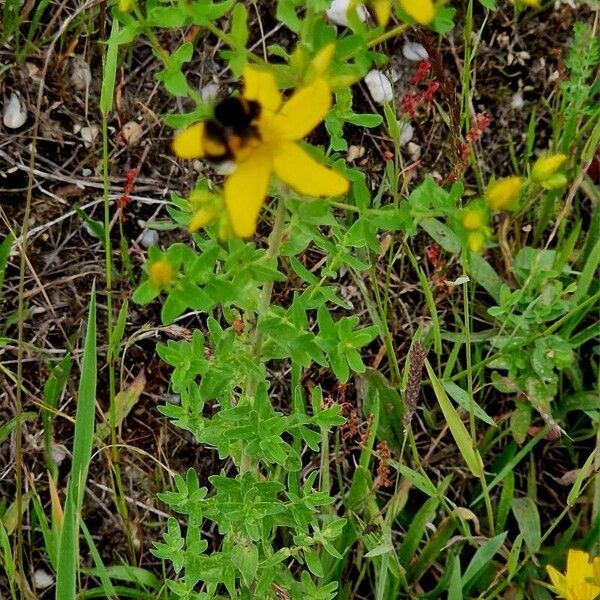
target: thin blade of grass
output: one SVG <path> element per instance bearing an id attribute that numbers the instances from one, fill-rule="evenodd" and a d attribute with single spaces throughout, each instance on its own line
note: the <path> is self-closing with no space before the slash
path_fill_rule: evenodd
<path id="1" fill-rule="evenodd" d="M 94 285 L 92 290 L 78 393 L 78 401 L 76 415 L 72 466 L 66 493 L 63 525 L 60 537 L 58 564 L 56 582 L 56 600 L 73 600 L 76 596 L 77 566 L 79 562 L 78 537 L 81 508 L 92 450 L 94 433 L 97 372 L 96 337 L 96 302 Z"/>
<path id="2" fill-rule="evenodd" d="M 428 360 L 426 359 L 425 364 L 432 387 L 450 430 L 462 456 L 473 475 L 480 478 L 483 474 L 482 460 L 478 452 L 474 447 L 470 436 L 458 413 L 452 404 Z"/>

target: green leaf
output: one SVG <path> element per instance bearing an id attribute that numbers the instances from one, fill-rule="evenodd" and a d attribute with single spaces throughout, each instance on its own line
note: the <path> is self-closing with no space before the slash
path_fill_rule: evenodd
<path id="1" fill-rule="evenodd" d="M 538 552 L 541 541 L 541 529 L 540 518 L 536 504 L 529 496 L 519 498 L 514 498 L 512 504 L 512 511 L 518 524 L 519 529 L 528 548 L 533 553 Z"/>
<path id="2" fill-rule="evenodd" d="M 249 587 L 252 583 L 258 571 L 258 547 L 254 544 L 237 544 L 232 548 L 230 555 L 232 564 L 236 567 L 241 574 L 245 585 Z"/>
<path id="3" fill-rule="evenodd" d="M 425 364 L 432 387 L 450 430 L 464 460 L 474 476 L 479 477 L 483 477 L 483 463 L 478 451 L 474 448 L 472 440 L 458 413 L 448 398 L 445 391 L 427 359 L 426 358 Z"/>
<path id="4" fill-rule="evenodd" d="M 117 38 L 119 34 L 119 22 L 113 18 L 111 33 L 108 42 L 107 52 L 105 56 L 103 74 L 100 102 L 100 110 L 106 116 L 112 108 L 116 76 L 118 53 L 118 43 Z"/>
<path id="5" fill-rule="evenodd" d="M 307 566 L 311 573 L 318 577 L 323 577 L 324 573 L 321 561 L 318 553 L 314 550 L 309 548 L 304 550 L 304 556 Z"/>
<path id="6" fill-rule="evenodd" d="M 467 567 L 463 576 L 463 592 L 466 596 L 475 583 L 478 576 L 481 572 L 490 562 L 502 546 L 506 537 L 508 532 L 504 532 L 488 540 L 479 547 Z"/>

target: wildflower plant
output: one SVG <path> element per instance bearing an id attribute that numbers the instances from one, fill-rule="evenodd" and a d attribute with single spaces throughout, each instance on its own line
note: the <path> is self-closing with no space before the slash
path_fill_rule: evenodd
<path id="1" fill-rule="evenodd" d="M 278 0 L 275 18 L 295 36 L 291 47 L 270 46 L 261 57 L 251 50 L 248 7 L 234 0 L 163 3 L 117 2 L 109 47 L 115 49 L 143 35 L 163 65 L 155 79 L 189 111 L 164 116 L 172 131 L 171 151 L 181 161 L 203 160 L 203 174 L 191 189 L 172 191 L 168 212 L 187 238 L 163 250 L 151 247 L 133 301 L 145 306 L 160 297 L 162 322 L 171 338 L 157 343 L 156 354 L 170 369 L 170 401 L 161 404 L 158 411 L 224 462 L 221 470 L 206 477 L 193 470 L 173 476 L 172 488 L 158 495 L 170 513 L 162 541 L 154 543 L 153 554 L 169 565 L 168 597 L 187 599 L 240 598 L 323 600 L 349 597 L 349 585 L 340 586 L 352 546 L 364 543 L 366 570 L 387 574 L 376 585 L 376 598 L 392 598 L 417 588 L 435 556 L 454 539 L 471 539 L 468 512 L 441 501 L 447 481 L 435 484 L 425 475 L 412 431 L 424 371 L 469 471 L 477 480 L 485 500 L 488 538 L 463 575 L 454 553 L 447 560 L 455 598 L 497 583 L 477 560 L 485 554 L 489 563 L 505 542 L 506 532 L 496 524 L 475 430 L 475 418 L 497 425 L 476 403 L 470 374 L 466 393 L 450 377 L 462 351 L 458 344 L 450 365 L 442 371 L 442 343 L 457 338 L 456 332 L 442 332 L 422 260 L 408 246 L 423 235 L 454 260 L 460 276 L 454 283 L 440 276 L 446 290 L 472 282 L 495 300 L 486 317 L 495 329 L 484 338 L 498 356 L 479 365 L 495 388 L 519 395 L 516 411 L 538 412 L 558 432 L 560 413 L 551 406 L 564 372 L 572 366 L 574 344 L 567 334 L 538 335 L 544 324 L 573 315 L 575 278 L 563 257 L 523 247 L 510 268 L 518 289 L 510 290 L 484 256 L 497 243 L 498 223 L 524 209 L 532 193 L 564 189 L 571 175 L 565 153 L 543 154 L 529 169 L 480 182 L 478 191 L 468 191 L 460 177 L 491 120 L 479 114 L 472 125 L 456 130 L 448 178 L 425 174 L 419 182 L 406 178 L 400 192 L 399 123 L 438 109 L 448 99 L 433 61 L 422 59 L 408 82 L 412 89 L 395 103 L 383 102 L 381 112 L 354 112 L 352 85 L 388 60 L 378 47 L 381 41 L 415 26 L 440 34 L 452 28 L 455 9 L 447 2 L 367 1 L 375 19 L 368 18 L 350 1 L 339 29 L 326 21 L 327 1 Z M 386 320 L 390 297 L 364 283 L 376 274 L 380 258 L 389 254 L 388 285 L 400 256 L 405 256 L 424 288 L 432 325 L 417 332 L 405 367 L 397 360 Z M 220 57 L 230 71 L 234 92 L 213 102 L 204 102 L 188 78 L 187 67 L 197 50 L 189 39 L 167 51 L 157 41 L 156 30 L 185 27 L 214 36 L 224 45 Z M 416 515 L 422 531 L 397 543 L 374 492 L 402 476 L 427 499 Z M 375 190 L 360 167 L 345 160 L 348 125 L 362 129 L 384 128 L 395 146 L 387 160 L 380 188 Z M 341 391 L 358 380 L 364 391 L 364 424 L 340 402 L 326 396 L 320 381 L 307 381 L 315 371 L 323 381 L 332 378 Z M 359 439 L 351 483 L 346 491 L 341 473 L 334 482 L 329 467 L 342 459 L 339 445 L 347 439 Z M 442 508 L 446 515 L 421 558 L 411 561 L 429 522 Z M 369 309 L 357 315 L 352 298 L 342 294 L 340 280 L 351 278 Z M 194 331 L 170 326 L 190 310 L 197 319 Z M 372 368 L 388 354 L 393 382 Z M 468 433 L 448 394 L 469 413 L 472 428 Z M 226 175 L 215 175 L 210 168 L 223 159 L 229 161 Z M 289 390 L 291 405 L 279 406 L 279 388 Z M 524 442 L 522 424 L 513 426 L 514 439 Z M 426 358 L 430 349 L 438 355 L 437 371 Z M 437 251 L 429 258 L 436 271 L 442 262 Z M 563 579 L 551 570 L 553 584 L 558 591 Z M 306 264 L 310 251 L 321 257 L 315 264 Z M 378 461 L 376 480 L 370 472 L 371 459 Z M 390 503 L 406 503 L 399 491 Z M 423 417 L 430 425 L 437 416 L 428 413 Z M 274 365 L 283 365 L 281 376 L 275 374 Z"/>

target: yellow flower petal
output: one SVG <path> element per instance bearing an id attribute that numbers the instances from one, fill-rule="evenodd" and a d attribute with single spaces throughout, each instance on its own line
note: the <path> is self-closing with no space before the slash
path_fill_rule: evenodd
<path id="1" fill-rule="evenodd" d="M 432 0 L 400 0 L 400 3 L 405 12 L 417 22 L 424 25 L 429 24 L 433 19 L 435 15 L 435 8 Z"/>
<path id="2" fill-rule="evenodd" d="M 338 196 L 347 193 L 349 186 L 348 181 L 339 173 L 322 165 L 311 157 L 301 148 L 293 142 L 288 141 L 281 144 L 278 150 L 273 156 L 273 164 L 275 172 L 280 179 L 302 195 L 314 197 L 323 196 Z"/>
<path id="3" fill-rule="evenodd" d="M 592 568 L 594 579 L 596 585 L 600 586 L 600 556 L 597 557 L 592 560 Z"/>
<path id="4" fill-rule="evenodd" d="M 255 233 L 259 212 L 266 198 L 272 165 L 269 155 L 263 152 L 257 152 L 244 161 L 238 164 L 237 168 L 226 180 L 224 186 L 225 203 L 228 211 L 232 228 L 235 234 L 241 237 L 249 237 Z"/>
<path id="5" fill-rule="evenodd" d="M 390 18 L 391 12 L 391 0 L 373 0 L 371 4 L 374 11 L 375 15 L 378 25 L 382 26 L 386 26 Z"/>
<path id="6" fill-rule="evenodd" d="M 190 159 L 201 158 L 205 155 L 202 142 L 204 131 L 204 123 L 199 122 L 176 134 L 172 145 L 174 153 L 180 158 L 185 159 Z"/>
<path id="7" fill-rule="evenodd" d="M 273 120 L 273 128 L 281 138 L 288 140 L 297 140 L 304 137 L 309 133 L 320 123 L 330 110 L 332 102 L 332 96 L 329 86 L 325 80 L 317 79 L 310 85 L 294 93 L 289 100 L 285 102 Z"/>
<path id="8" fill-rule="evenodd" d="M 270 71 L 257 69 L 247 65 L 243 72 L 244 84 L 244 91 L 243 95 L 246 99 L 258 101 L 262 109 L 273 113 L 277 111 L 281 105 L 282 99 L 274 77 Z"/>
<path id="9" fill-rule="evenodd" d="M 567 155 L 558 153 L 560 154 L 540 156 L 532 168 L 531 177 L 534 182 L 542 182 L 552 177 L 567 159 Z"/>
<path id="10" fill-rule="evenodd" d="M 567 582 L 565 576 L 552 566 L 548 565 L 546 569 L 551 581 L 555 591 L 560 597 L 565 598 L 567 597 Z"/>
<path id="11" fill-rule="evenodd" d="M 586 577 L 593 577 L 592 566 L 589 562 L 589 554 L 580 550 L 570 549 L 568 553 L 567 562 L 567 579 L 574 581 L 572 582 L 584 581 Z"/>
<path id="12" fill-rule="evenodd" d="M 311 62 L 311 63 L 315 77 L 320 77 L 326 73 L 334 56 L 336 47 L 334 43 L 329 43 L 320 49 Z"/>
<path id="13" fill-rule="evenodd" d="M 492 210 L 498 211 L 511 207 L 517 198 L 522 185 L 521 178 L 517 176 L 511 176 L 494 182 L 489 185 L 486 196 L 487 203 Z"/>

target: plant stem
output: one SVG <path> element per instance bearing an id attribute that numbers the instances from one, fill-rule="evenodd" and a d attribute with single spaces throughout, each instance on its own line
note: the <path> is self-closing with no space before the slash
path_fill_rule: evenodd
<path id="1" fill-rule="evenodd" d="M 261 295 L 259 299 L 251 352 L 253 359 L 259 359 L 261 353 L 264 336 L 258 329 L 258 325 L 260 321 L 268 311 L 270 306 L 274 282 L 272 280 L 263 284 Z M 273 226 L 269 239 L 266 255 L 269 259 L 278 257 L 281 246 L 283 240 L 286 211 L 285 205 L 283 199 L 278 199 Z M 253 406 L 255 397 L 257 384 L 256 379 L 251 377 L 247 382 L 245 394 L 245 402 Z M 246 472 L 252 468 L 252 461 L 247 455 L 243 453 L 240 462 L 240 473 Z"/>

